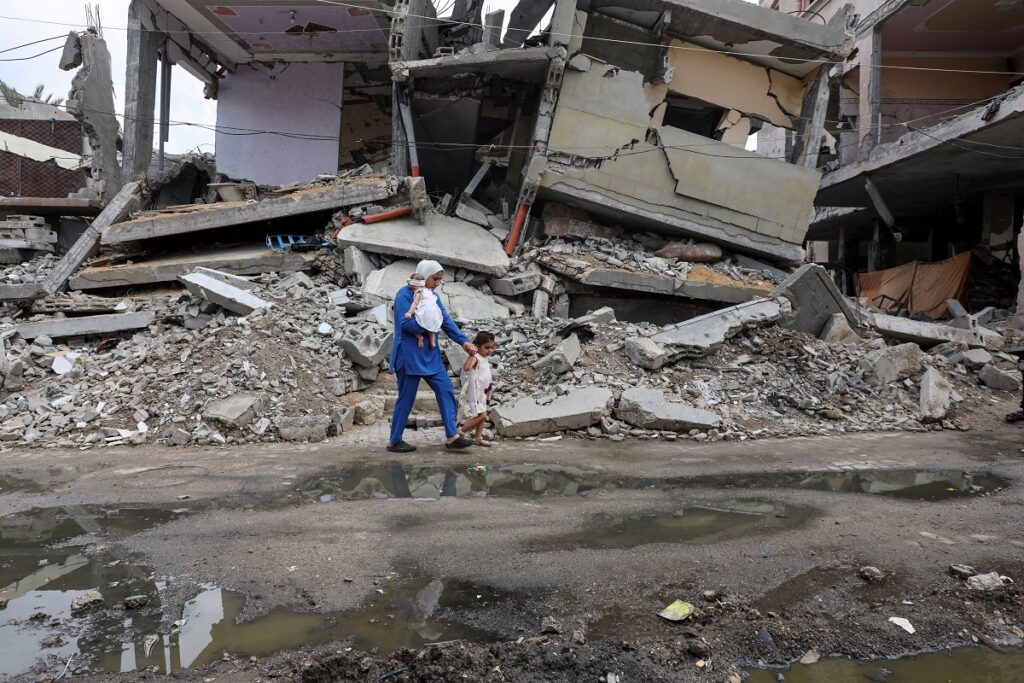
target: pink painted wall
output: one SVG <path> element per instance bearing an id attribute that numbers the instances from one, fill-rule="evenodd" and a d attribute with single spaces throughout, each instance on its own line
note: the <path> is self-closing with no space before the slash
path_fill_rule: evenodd
<path id="1" fill-rule="evenodd" d="M 241 64 L 235 74 L 227 74 L 220 84 L 218 96 L 216 146 L 217 171 L 232 178 L 250 180 L 262 185 L 282 185 L 314 179 L 317 175 L 337 172 L 338 167 L 344 63 L 292 63 L 275 67 L 276 77 Z M 315 136 L 326 139 L 311 140 L 267 134 L 231 135 L 253 130 L 282 132 Z"/>

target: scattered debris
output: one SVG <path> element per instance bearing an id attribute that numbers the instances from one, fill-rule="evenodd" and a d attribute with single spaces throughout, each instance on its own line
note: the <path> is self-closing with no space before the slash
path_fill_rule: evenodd
<path id="1" fill-rule="evenodd" d="M 657 615 L 668 621 L 677 622 L 687 619 L 693 612 L 694 608 L 692 604 L 681 600 L 675 600 Z"/>
<path id="2" fill-rule="evenodd" d="M 915 628 L 908 619 L 900 617 L 889 617 L 888 621 L 898 626 L 910 634 L 915 634 Z"/>

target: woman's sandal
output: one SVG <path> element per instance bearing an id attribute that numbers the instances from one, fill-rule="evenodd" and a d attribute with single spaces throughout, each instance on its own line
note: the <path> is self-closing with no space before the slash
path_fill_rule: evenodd
<path id="1" fill-rule="evenodd" d="M 485 439 L 474 440 L 477 446 L 484 447 L 492 447 L 494 443 Z"/>

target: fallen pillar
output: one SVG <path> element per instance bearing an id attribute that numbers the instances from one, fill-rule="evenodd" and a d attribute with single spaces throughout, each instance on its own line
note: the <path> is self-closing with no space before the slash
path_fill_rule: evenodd
<path id="1" fill-rule="evenodd" d="M 383 200 L 394 196 L 399 184 L 396 179 L 382 176 L 366 176 L 341 181 L 327 185 L 314 186 L 277 197 L 255 201 L 237 201 L 191 206 L 186 210 L 178 209 L 114 224 L 105 229 L 102 234 L 102 244 L 110 244 L 190 233 L 230 226 L 262 222 L 274 219 L 336 209 L 353 205 Z"/>
<path id="2" fill-rule="evenodd" d="M 934 368 L 928 368 L 921 379 L 920 388 L 919 404 L 922 422 L 930 423 L 939 421 L 945 418 L 951 403 L 952 386 L 942 373 Z"/>
<path id="3" fill-rule="evenodd" d="M 226 309 L 243 316 L 248 315 L 258 309 L 269 308 L 272 304 L 246 290 L 226 283 L 221 280 L 204 273 L 192 273 L 178 278 L 192 294 L 201 297 Z"/>
<path id="4" fill-rule="evenodd" d="M 917 343 L 922 347 L 927 348 L 946 342 L 962 343 L 969 346 L 997 350 L 1001 348 L 1004 340 L 1001 335 L 993 331 L 980 327 L 968 330 L 952 327 L 948 325 L 910 320 L 911 319 L 875 313 L 870 320 L 872 326 L 883 336 L 887 338 Z"/>
<path id="5" fill-rule="evenodd" d="M 709 411 L 669 400 L 662 390 L 633 387 L 623 392 L 615 411 L 616 417 L 634 426 L 644 429 L 650 429 L 674 431 L 688 431 L 692 429 L 710 429 L 718 426 L 722 420 L 718 415 Z"/>
<path id="6" fill-rule="evenodd" d="M 124 314 L 114 314 L 54 319 L 18 324 L 14 329 L 22 337 L 30 340 L 43 335 L 53 338 L 71 337 L 106 334 L 145 328 L 152 324 L 156 315 L 148 310 Z"/>
<path id="7" fill-rule="evenodd" d="M 339 248 L 356 247 L 367 252 L 419 259 L 430 258 L 439 261 L 445 268 L 460 268 L 500 277 L 508 271 L 509 259 L 498 240 L 485 229 L 462 219 L 431 213 L 422 224 L 413 219 L 390 220 L 370 225 L 354 225 L 344 228 L 339 234 L 337 241 Z"/>
<path id="8" fill-rule="evenodd" d="M 246 245 L 230 248 L 183 254 L 138 262 L 107 266 L 87 267 L 80 270 L 69 281 L 69 288 L 73 290 L 87 290 L 111 287 L 127 287 L 176 281 L 182 276 L 202 267 L 219 270 L 232 275 L 253 275 L 272 272 L 283 273 L 300 271 L 307 267 L 314 254 L 295 252 L 272 252 L 263 245 Z"/>
<path id="9" fill-rule="evenodd" d="M 778 324 L 782 327 L 817 336 L 822 333 L 825 326 L 836 313 L 842 314 L 851 328 L 855 329 L 860 326 L 852 309 L 844 297 L 839 291 L 828 272 L 818 264 L 805 264 L 790 275 L 770 294 L 774 297 L 783 296 L 790 301 L 792 312 L 781 317 Z"/>
<path id="10" fill-rule="evenodd" d="M 534 398 L 526 397 L 511 404 L 498 406 L 491 413 L 497 432 L 504 437 L 524 437 L 551 432 L 580 429 L 594 425 L 608 414 L 608 405 L 614 396 L 608 388 L 590 387 L 571 391 L 547 404 L 540 404 Z"/>

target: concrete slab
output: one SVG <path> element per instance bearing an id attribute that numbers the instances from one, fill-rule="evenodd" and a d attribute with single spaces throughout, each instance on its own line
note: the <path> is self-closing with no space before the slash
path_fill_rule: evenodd
<path id="1" fill-rule="evenodd" d="M 245 290 L 226 283 L 218 279 L 202 273 L 191 273 L 178 278 L 192 294 L 206 299 L 228 310 L 243 316 L 248 315 L 255 310 L 272 307 L 271 303 Z"/>
<path id="2" fill-rule="evenodd" d="M 368 321 L 364 324 L 352 325 L 345 328 L 338 343 L 344 350 L 353 363 L 365 368 L 370 368 L 378 365 L 389 355 L 394 336 L 392 330 Z"/>
<path id="3" fill-rule="evenodd" d="M 103 230 L 101 240 L 103 244 L 116 244 L 130 241 L 192 233 L 216 228 L 264 222 L 273 219 L 335 209 L 387 199 L 395 195 L 399 185 L 397 179 L 384 176 L 362 176 L 329 184 L 309 187 L 285 195 L 257 201 L 237 201 L 191 206 L 140 217 L 130 221 L 116 223 Z"/>
<path id="4" fill-rule="evenodd" d="M 508 318 L 510 314 L 509 308 L 501 304 L 492 297 L 463 283 L 445 281 L 439 289 L 441 301 L 454 319 L 462 321 Z M 403 259 L 371 273 L 367 278 L 363 291 L 393 301 L 395 294 L 404 286 L 416 267 L 416 262 L 408 259 Z"/>
<path id="5" fill-rule="evenodd" d="M 418 259 L 429 258 L 437 260 L 444 268 L 461 268 L 499 277 L 508 271 L 509 259 L 499 241 L 484 228 L 458 218 L 432 213 L 427 215 L 423 225 L 413 218 L 405 218 L 365 225 L 359 224 L 345 227 L 338 236 L 338 246 L 343 248 L 354 246 L 368 252 Z"/>
<path id="6" fill-rule="evenodd" d="M 787 300 L 783 298 L 775 299 L 763 298 L 730 307 L 685 321 L 669 327 L 651 338 L 657 344 L 672 347 L 675 352 L 685 354 L 705 355 L 729 338 L 748 327 L 765 325 L 774 322 L 790 308 Z"/>
<path id="7" fill-rule="evenodd" d="M 203 413 L 204 419 L 216 421 L 231 427 L 242 428 L 249 424 L 260 412 L 262 403 L 260 395 L 251 393 L 239 393 L 222 399 L 217 399 L 209 403 Z"/>
<path id="8" fill-rule="evenodd" d="M 692 429 L 710 429 L 718 426 L 722 420 L 717 414 L 678 402 L 670 400 L 662 390 L 633 387 L 623 392 L 615 411 L 616 417 L 634 426 L 644 429 L 651 429 L 675 431 L 688 431 Z"/>
<path id="9" fill-rule="evenodd" d="M 992 389 L 996 390 L 1012 392 L 1019 392 L 1021 388 L 1021 380 L 1017 374 L 1008 372 L 989 364 L 984 367 L 979 374 L 979 378 L 984 385 Z"/>
<path id="10" fill-rule="evenodd" d="M 83 268 L 72 277 L 68 285 L 71 290 L 88 290 L 109 287 L 127 287 L 176 281 L 180 277 L 201 267 L 219 270 L 232 275 L 251 275 L 274 272 L 282 273 L 295 272 L 306 268 L 313 255 L 293 252 L 271 252 L 263 244 L 257 244 L 177 254 L 128 264 Z"/>
<path id="11" fill-rule="evenodd" d="M 919 346 L 913 343 L 906 343 L 897 346 L 887 347 L 870 353 L 862 359 L 861 363 L 866 372 L 866 378 L 869 383 L 875 385 L 884 385 L 918 375 L 922 372 L 924 366 L 922 361 L 924 356 Z"/>
<path id="12" fill-rule="evenodd" d="M 560 342 L 552 352 L 532 363 L 533 369 L 551 369 L 557 374 L 563 374 L 570 371 L 581 355 L 581 347 L 577 334 L 572 334 Z"/>
<path id="13" fill-rule="evenodd" d="M 874 314 L 869 321 L 872 326 L 886 338 L 914 342 L 925 348 L 948 342 L 961 343 L 973 348 L 984 348 L 995 350 L 1002 348 L 1004 341 L 1002 335 L 990 330 L 980 327 L 970 330 L 961 329 L 942 324 L 923 322 L 882 314 Z"/>
<path id="14" fill-rule="evenodd" d="M 596 424 L 609 413 L 608 404 L 613 398 L 612 392 L 607 388 L 597 387 L 576 389 L 546 404 L 539 404 L 533 397 L 525 397 L 513 403 L 496 407 L 491 413 L 497 432 L 504 437 L 523 437 L 552 432 L 585 428 Z"/>
<path id="15" fill-rule="evenodd" d="M 32 339 L 44 335 L 53 338 L 109 334 L 148 327 L 155 320 L 155 314 L 149 310 L 123 314 L 113 314 L 53 319 L 19 324 L 14 328 L 19 335 L 26 339 Z"/>
<path id="16" fill-rule="evenodd" d="M 818 264 L 805 264 L 790 275 L 770 294 L 774 297 L 784 296 L 791 302 L 792 312 L 779 318 L 778 324 L 783 327 L 818 336 L 834 314 L 838 313 L 844 316 L 850 328 L 855 329 L 860 326 L 852 308 L 836 286 L 828 272 Z"/>

